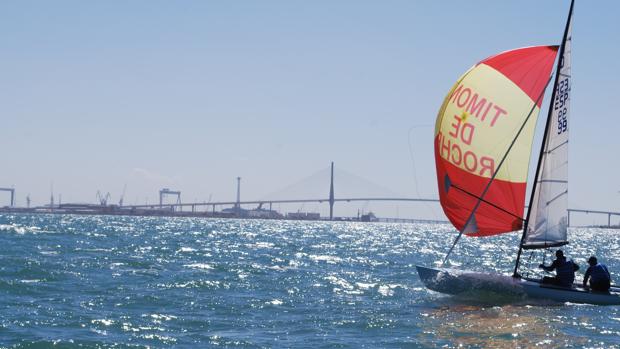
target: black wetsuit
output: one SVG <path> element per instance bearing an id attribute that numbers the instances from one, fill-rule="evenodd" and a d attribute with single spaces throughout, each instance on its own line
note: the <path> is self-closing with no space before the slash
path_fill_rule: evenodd
<path id="1" fill-rule="evenodd" d="M 569 287 L 573 284 L 575 277 L 575 271 L 579 269 L 579 266 L 570 260 L 568 260 L 564 257 L 559 257 L 553 261 L 553 263 L 549 266 L 540 265 L 543 269 L 549 272 L 555 270 L 557 275 L 554 277 L 543 277 L 543 283 L 548 283 L 557 285 L 562 286 Z"/>
<path id="2" fill-rule="evenodd" d="M 584 286 L 587 285 L 588 279 L 590 279 L 590 286 L 592 290 L 603 292 L 607 292 L 609 290 L 611 281 L 610 278 L 610 274 L 607 268 L 604 264 L 598 263 L 597 264 L 588 268 L 584 276 L 584 280 L 583 282 Z"/>

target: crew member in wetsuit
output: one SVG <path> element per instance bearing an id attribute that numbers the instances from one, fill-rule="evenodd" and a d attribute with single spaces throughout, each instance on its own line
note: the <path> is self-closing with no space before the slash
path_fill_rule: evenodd
<path id="1" fill-rule="evenodd" d="M 583 281 L 583 286 L 587 287 L 588 278 L 590 281 L 590 288 L 595 291 L 604 292 L 608 292 L 609 290 L 611 281 L 610 274 L 607 268 L 604 264 L 598 262 L 596 257 L 591 256 L 588 261 L 589 267 L 586 272 Z"/>
<path id="2" fill-rule="evenodd" d="M 557 275 L 554 277 L 543 277 L 542 283 L 552 284 L 560 286 L 569 287 L 573 284 L 575 277 L 575 271 L 579 269 L 579 266 L 570 260 L 567 260 L 564 255 L 562 250 L 557 250 L 555 254 L 556 258 L 550 266 L 545 266 L 543 263 L 538 266 L 548 272 L 555 270 Z"/>

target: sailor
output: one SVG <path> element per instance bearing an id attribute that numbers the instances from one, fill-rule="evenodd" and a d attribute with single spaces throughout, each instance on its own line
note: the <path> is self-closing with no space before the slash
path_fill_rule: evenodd
<path id="1" fill-rule="evenodd" d="M 575 273 L 579 268 L 579 266 L 571 260 L 566 259 L 564 255 L 562 250 L 557 250 L 555 254 L 556 258 L 550 266 L 545 266 L 543 263 L 538 266 L 548 272 L 555 270 L 557 275 L 554 277 L 543 277 L 542 283 L 545 283 L 568 287 L 572 286 L 575 278 Z"/>
<path id="2" fill-rule="evenodd" d="M 588 261 L 589 267 L 584 275 L 583 284 L 584 287 L 587 287 L 588 278 L 590 282 L 590 288 L 595 291 L 604 292 L 608 292 L 610 285 L 611 281 L 610 274 L 607 268 L 604 264 L 598 262 L 596 257 L 591 256 Z"/>

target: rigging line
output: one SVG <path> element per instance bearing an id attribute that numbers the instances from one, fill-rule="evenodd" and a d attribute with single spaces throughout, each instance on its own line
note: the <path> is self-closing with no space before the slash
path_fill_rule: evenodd
<path id="1" fill-rule="evenodd" d="M 509 211 L 503 208 L 472 193 L 455 185 L 451 185 L 451 186 L 460 191 L 468 195 L 478 199 L 487 204 L 499 210 L 516 218 L 522 221 L 524 221 L 524 217 L 520 217 Z"/>
<path id="2" fill-rule="evenodd" d="M 534 250 L 531 251 L 533 252 L 531 252 L 527 262 L 529 268 L 530 267 L 531 269 L 531 262 L 534 252 Z M 529 276 L 529 271 L 528 269 L 528 275 L 526 276 Z"/>
<path id="3" fill-rule="evenodd" d="M 554 151 L 562 146 L 566 144 L 568 144 L 568 140 L 566 140 L 566 141 L 549 150 L 546 151 L 545 154 L 548 154 Z"/>
<path id="4" fill-rule="evenodd" d="M 568 190 L 565 191 L 559 194 L 550 200 L 546 202 L 546 206 L 549 206 L 549 204 L 556 200 L 564 195 L 566 195 L 568 192 Z"/>
<path id="5" fill-rule="evenodd" d="M 419 190 L 417 174 L 417 169 L 415 164 L 415 160 L 414 156 L 413 147 L 411 143 L 411 134 L 413 130 L 417 128 L 430 127 L 433 125 L 429 124 L 424 124 L 422 125 L 414 125 L 409 128 L 407 138 L 412 167 L 413 172 L 415 189 L 417 197 L 421 197 Z M 426 202 L 424 202 L 424 206 L 432 213 L 433 217 L 437 218 L 438 216 L 436 212 L 433 207 Z"/>
<path id="6" fill-rule="evenodd" d="M 553 75 L 551 75 L 534 104 L 532 106 L 521 126 L 517 132 L 490 179 L 489 180 L 472 210 L 465 224 L 456 238 L 443 261 L 442 266 L 446 264 L 449 256 L 465 230 L 469 225 L 474 217 L 475 213 L 482 202 L 482 200 L 488 191 L 513 147 L 531 116 L 534 111 L 537 108 L 538 104 L 543 98 L 545 91 L 553 77 Z"/>

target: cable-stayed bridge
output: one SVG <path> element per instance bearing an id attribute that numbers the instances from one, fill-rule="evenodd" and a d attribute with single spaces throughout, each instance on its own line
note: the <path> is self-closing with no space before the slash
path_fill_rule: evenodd
<path id="1" fill-rule="evenodd" d="M 202 202 L 181 202 L 180 193 L 166 188 L 161 190 L 159 204 L 151 204 L 123 206 L 123 209 L 135 210 L 154 209 L 166 209 L 178 212 L 208 212 L 215 213 L 227 206 L 229 211 L 240 210 L 242 206 L 254 205 L 254 209 L 273 210 L 274 205 L 285 204 L 306 204 L 310 203 L 327 204 L 329 208 L 329 219 L 334 219 L 334 206 L 338 203 L 363 202 L 367 205 L 372 202 L 386 202 L 403 203 L 408 202 L 437 203 L 438 199 L 426 197 L 408 197 L 395 193 L 389 189 L 343 170 L 334 171 L 333 162 L 330 167 L 319 171 L 301 180 L 282 189 L 255 200 L 241 200 L 241 178 L 237 178 L 237 200 L 229 200 Z M 165 202 L 164 198 L 165 194 L 173 194 L 176 202 Z M 362 191 L 364 195 L 355 195 Z"/>
<path id="2" fill-rule="evenodd" d="M 203 216 L 226 217 L 281 218 L 285 208 L 289 210 L 285 217 L 296 219 L 353 219 L 364 220 L 364 216 L 370 216 L 373 211 L 381 216 L 374 219 L 379 221 L 402 222 L 447 222 L 434 193 L 427 196 L 420 195 L 416 188 L 416 195 L 404 195 L 396 193 L 382 186 L 340 169 L 336 172 L 332 165 L 280 190 L 254 200 L 241 200 L 241 178 L 237 178 L 237 191 L 236 200 L 213 200 L 198 202 L 182 202 L 181 191 L 164 188 L 159 191 L 160 198 L 159 203 L 139 205 L 123 205 L 122 195 L 118 205 L 108 204 L 109 193 L 96 204 L 74 203 L 54 203 L 53 199 L 45 206 L 30 207 L 29 198 L 27 207 L 14 207 L 14 189 L 0 188 L 11 192 L 10 206 L 0 206 L 0 212 L 92 214 L 117 215 Z M 620 227 L 620 212 L 577 207 L 568 209 L 568 223 L 570 227 L 583 226 Z M 175 201 L 164 200 L 171 196 Z M 398 208 L 405 208 L 404 212 Z"/>
<path id="3" fill-rule="evenodd" d="M 240 178 L 237 179 L 237 200 L 228 200 L 201 202 L 181 202 L 180 192 L 167 189 L 160 191 L 160 204 L 150 204 L 123 206 L 122 209 L 137 210 L 169 210 L 175 212 L 208 212 L 214 214 L 223 210 L 230 212 L 240 212 L 242 206 L 252 206 L 256 210 L 266 210 L 273 211 L 274 205 L 287 204 L 313 204 L 328 205 L 329 209 L 329 219 L 334 219 L 334 208 L 337 203 L 349 203 L 362 202 L 366 204 L 383 202 L 392 203 L 431 203 L 438 207 L 439 200 L 433 197 L 423 197 L 418 194 L 415 198 L 400 195 L 384 187 L 341 169 L 334 172 L 333 162 L 332 165 L 282 189 L 255 200 L 241 200 Z M 601 221 L 597 224 L 593 222 L 589 225 L 612 226 L 612 217 L 620 218 L 620 212 L 576 208 L 568 210 L 569 225 L 573 226 L 577 225 L 570 218 L 576 214 L 580 214 L 582 225 L 584 215 L 594 215 L 598 217 L 607 217 L 606 222 Z M 427 206 L 433 218 L 429 219 L 422 219 L 418 216 L 416 220 L 439 221 L 446 221 L 440 211 Z M 161 194 L 171 194 L 176 195 L 176 202 L 165 203 Z M 393 221 L 403 220 L 394 217 Z M 365 193 L 362 195 L 355 195 L 361 192 Z"/>

